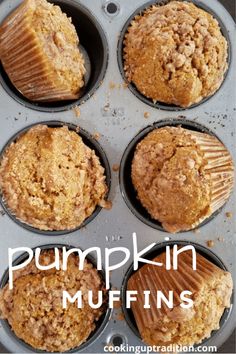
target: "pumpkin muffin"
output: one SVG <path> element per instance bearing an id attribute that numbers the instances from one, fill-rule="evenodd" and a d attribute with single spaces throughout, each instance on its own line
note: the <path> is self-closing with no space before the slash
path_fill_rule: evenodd
<path id="1" fill-rule="evenodd" d="M 124 42 L 124 69 L 128 81 L 133 83 L 142 94 L 151 100 L 184 107 L 188 107 L 213 94 L 221 86 L 227 67 L 227 42 L 222 34 L 217 20 L 210 14 L 190 2 L 180 1 L 170 1 L 167 5 L 152 6 L 141 14 L 135 17 L 127 31 Z"/>
<path id="2" fill-rule="evenodd" d="M 30 129 L 22 135 L 6 149 L 0 162 L 0 186 L 3 199 L 10 211 L 21 221 L 41 230 L 69 230 L 80 226 L 86 218 L 90 216 L 98 205 L 106 207 L 105 197 L 108 189 L 105 182 L 104 169 L 94 151 L 85 145 L 81 137 L 74 131 L 70 131 L 66 126 L 58 128 L 51 128 L 45 125 L 37 125 Z"/>
<path id="3" fill-rule="evenodd" d="M 67 271 L 53 269 L 45 271 L 41 271 L 37 269 L 33 261 L 23 269 L 15 272 L 15 276 L 13 289 L 9 290 L 8 284 L 0 291 L 0 308 L 1 318 L 6 319 L 17 337 L 21 339 L 34 348 L 51 352 L 63 352 L 79 346 L 86 341 L 91 333 L 95 330 L 97 322 L 106 309 L 106 293 L 102 279 L 96 269 L 86 259 L 83 270 L 78 270 L 78 263 L 79 257 L 72 254 L 68 257 Z M 78 291 L 82 291 L 83 297 L 83 308 L 78 308 L 76 300 L 74 303 L 67 303 L 67 308 L 63 310 L 62 297 L 64 290 L 68 291 L 72 297 Z M 96 309 L 91 308 L 88 303 L 88 290 L 92 290 L 94 304 L 98 299 L 98 291 L 103 291 L 104 299 L 104 303 L 100 308 Z M 55 258 L 54 254 L 54 250 L 47 250 L 40 253 L 40 265 L 48 265 L 54 262 Z M 62 261 L 62 254 L 59 259 Z"/>
<path id="4" fill-rule="evenodd" d="M 233 182 L 234 178 L 233 169 L 233 163 L 230 154 L 221 142 L 215 137 L 205 133 L 201 133 L 178 127 L 167 127 L 155 129 L 146 136 L 136 147 L 132 163 L 131 175 L 133 184 L 140 202 L 146 209 L 152 218 L 160 222 L 165 230 L 172 233 L 189 230 L 195 227 L 217 210 L 226 202 L 233 188 Z"/>
<path id="5" fill-rule="evenodd" d="M 197 270 L 192 270 L 192 256 L 190 251 L 186 251 L 178 256 L 178 270 L 168 270 L 164 267 L 158 267 L 154 265 L 145 265 L 132 275 L 128 281 L 128 290 L 135 290 L 138 292 L 137 301 L 131 303 L 131 307 L 141 336 L 145 343 L 152 346 L 185 345 L 192 345 L 201 343 L 203 340 L 211 336 L 212 331 L 219 329 L 220 325 L 220 320 L 225 309 L 230 307 L 230 301 L 233 285 L 231 274 L 218 267 L 199 254 L 197 252 Z M 173 291 L 173 299 L 174 305 L 171 309 L 162 301 L 161 308 L 157 308 L 156 300 L 157 291 L 161 291 L 169 299 L 169 291 Z M 180 306 L 181 302 L 180 296 L 181 292 L 186 290 L 190 291 L 193 295 L 187 296 L 193 300 L 193 306 L 188 308 L 184 308 Z M 150 289 L 150 308 L 144 308 L 144 297 L 143 292 Z M 166 256 L 165 252 L 152 260 L 165 264 Z"/>
<path id="6" fill-rule="evenodd" d="M 29 100 L 46 102 L 76 99 L 80 96 L 80 91 L 84 84 L 85 69 L 83 56 L 79 49 L 79 39 L 74 26 L 69 18 L 61 10 L 59 6 L 56 6 L 44 0 L 25 0 L 13 13 L 9 15 L 0 27 L 0 58 L 4 68 L 14 86 Z"/>

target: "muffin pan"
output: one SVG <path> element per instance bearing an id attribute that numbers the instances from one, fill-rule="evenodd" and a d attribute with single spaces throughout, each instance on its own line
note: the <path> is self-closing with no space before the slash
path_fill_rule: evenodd
<path id="1" fill-rule="evenodd" d="M 91 77 L 86 87 L 90 87 L 94 94 L 88 99 L 91 93 L 90 88 L 80 101 L 40 106 L 23 99 L 8 84 L 1 68 L 0 104 L 1 118 L 1 129 L 0 150 L 2 150 L 7 142 L 19 132 L 33 124 L 44 122 L 48 124 L 58 121 L 79 126 L 93 135 L 99 133 L 99 142 L 105 152 L 111 167 L 120 163 L 125 150 L 134 137 L 142 130 L 167 119 L 167 124 L 172 124 L 173 119 L 178 118 L 183 126 L 190 124 L 212 131 L 225 144 L 235 160 L 235 125 L 236 107 L 233 98 L 235 90 L 236 71 L 235 70 L 236 44 L 234 40 L 235 32 L 233 19 L 221 3 L 216 0 L 208 0 L 207 4 L 209 11 L 214 13 L 220 22 L 227 30 L 227 36 L 231 49 L 231 62 L 223 85 L 211 98 L 182 112 L 180 117 L 176 107 L 163 107 L 146 104 L 141 98 L 133 94 L 124 82 L 117 60 L 121 43 L 119 39 L 127 21 L 137 9 L 146 7 L 145 1 L 141 0 L 130 1 L 122 0 L 113 1 L 119 6 L 116 15 L 107 12 L 107 1 L 101 0 L 61 0 L 54 2 L 62 5 L 63 11 L 70 10 L 73 18 L 79 18 L 75 25 L 87 27 L 83 37 L 78 33 L 91 61 Z M 95 245 L 101 248 L 126 247 L 131 250 L 131 257 L 128 263 L 111 274 L 111 287 L 121 289 L 127 271 L 132 263 L 132 233 L 136 232 L 140 250 L 155 242 L 161 245 L 168 237 L 169 241 L 179 241 L 196 242 L 200 247 L 207 246 L 207 241 L 211 240 L 213 245 L 211 249 L 217 257 L 219 257 L 235 279 L 235 225 L 234 218 L 236 210 L 235 199 L 235 191 L 223 209 L 210 221 L 197 230 L 172 235 L 147 225 L 131 212 L 127 206 L 120 191 L 117 165 L 112 170 L 111 186 L 109 197 L 113 205 L 111 211 L 103 210 L 87 226 L 66 235 L 65 233 L 59 235 L 51 233 L 43 235 L 22 227 L 15 222 L 2 210 L 0 216 L 1 239 L 0 268 L 2 276 L 8 266 L 8 247 L 36 247 L 41 244 L 71 244 L 84 250 Z M 104 353 L 104 345 L 112 343 L 135 345 L 143 345 L 139 337 L 135 335 L 121 313 L 121 309 L 114 308 L 105 328 L 101 328 L 100 334 L 90 344 L 76 350 L 85 353 Z M 205 345 L 213 345 L 219 347 L 226 341 L 235 326 L 236 311 L 234 305 L 230 314 L 223 318 L 224 324 L 217 333 L 203 343 Z M 15 353 L 29 353 L 33 350 L 28 348 L 8 331 L 5 326 L 0 326 L 0 341 L 7 351 Z M 0 4 L 0 23 L 21 1 L 19 0 L 2 0 Z M 118 252 L 112 256 L 112 263 L 121 262 L 120 254 Z M 76 110 L 71 107 L 85 101 Z M 200 1 L 194 1 L 198 6 L 206 6 Z M 94 53 L 93 58 L 88 48 Z M 93 38 L 94 31 L 98 34 Z M 107 67 L 108 51 L 109 58 Z"/>

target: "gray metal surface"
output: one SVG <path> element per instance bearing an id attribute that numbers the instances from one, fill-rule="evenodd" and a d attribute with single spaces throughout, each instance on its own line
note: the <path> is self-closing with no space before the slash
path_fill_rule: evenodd
<path id="1" fill-rule="evenodd" d="M 81 115 L 78 119 L 73 110 L 62 112 L 52 113 L 42 112 L 26 108 L 11 98 L 4 89 L 0 86 L 0 111 L 1 115 L 0 148 L 19 130 L 37 121 L 60 120 L 77 124 L 91 133 L 99 132 L 101 136 L 99 140 L 107 155 L 111 166 L 119 163 L 125 148 L 138 131 L 150 124 L 165 118 L 175 118 L 180 114 L 191 120 L 198 122 L 213 130 L 225 144 L 230 151 L 235 161 L 236 157 L 235 150 L 236 146 L 235 131 L 236 105 L 235 101 L 236 95 L 235 83 L 236 79 L 236 60 L 235 25 L 229 14 L 221 3 L 216 0 L 208 0 L 207 4 L 220 18 L 228 29 L 232 50 L 232 60 L 226 80 L 220 90 L 211 98 L 197 107 L 180 112 L 158 110 L 143 103 L 122 85 L 123 81 L 117 63 L 116 51 L 119 34 L 125 22 L 135 9 L 145 2 L 141 0 L 119 0 L 120 11 L 117 16 L 110 17 L 103 12 L 104 0 L 80 0 L 98 19 L 107 35 L 109 50 L 109 58 L 107 71 L 102 84 L 92 97 L 80 106 Z M 95 245 L 102 248 L 120 246 L 129 247 L 132 252 L 132 233 L 136 231 L 140 250 L 153 242 L 164 242 L 166 235 L 172 240 L 191 240 L 205 246 L 208 240 L 214 240 L 213 251 L 220 257 L 231 272 L 235 282 L 235 262 L 236 248 L 235 235 L 236 229 L 234 220 L 236 213 L 235 192 L 221 213 L 208 223 L 200 228 L 198 233 L 190 232 L 173 235 L 151 228 L 140 221 L 130 212 L 121 195 L 119 186 L 118 173 L 113 171 L 110 198 L 114 206 L 111 211 L 102 210 L 99 214 L 87 227 L 67 235 L 55 236 L 47 236 L 33 233 L 24 229 L 15 223 L 6 215 L 0 217 L 0 277 L 7 267 L 8 261 L 7 253 L 8 247 L 16 247 L 23 246 L 32 247 L 52 243 L 65 243 L 80 247 L 84 249 Z M 96 341 L 83 351 L 83 353 L 103 353 L 104 344 L 110 342 L 113 335 L 119 334 L 131 345 L 142 345 L 141 341 L 136 337 L 120 315 L 120 309 L 114 309 L 110 320 L 102 335 Z M 204 345 L 215 345 L 219 347 L 226 341 L 235 326 L 236 311 L 234 307 L 229 320 L 213 339 L 209 339 Z M 17 353 L 30 352 L 1 327 L 0 332 L 0 341 L 9 352 Z M 132 259 L 122 268 L 112 272 L 111 280 L 112 286 L 119 289 L 122 283 L 123 277 L 131 263 Z M 18 4 L 21 0 L 4 0 L 0 5 L 0 22 Z M 233 218 L 226 218 L 225 212 L 232 212 Z M 149 112 L 149 119 L 144 118 L 144 112 Z M 217 239 L 225 238 L 223 242 Z M 114 262 L 119 259 L 114 257 Z"/>

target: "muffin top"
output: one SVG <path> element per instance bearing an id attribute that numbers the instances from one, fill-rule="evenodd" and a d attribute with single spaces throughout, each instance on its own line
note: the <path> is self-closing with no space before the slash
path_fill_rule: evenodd
<path id="1" fill-rule="evenodd" d="M 170 232 L 175 232 L 188 229 L 201 217 L 209 214 L 210 210 L 211 188 L 211 181 L 208 174 L 203 170 L 207 163 L 202 152 L 191 136 L 191 131 L 178 127 L 163 127 L 165 128 L 156 129 L 151 132 L 137 145 L 132 163 L 132 181 L 137 193 L 139 200 L 153 218 L 160 221 L 165 229 Z"/>
<path id="2" fill-rule="evenodd" d="M 203 98 L 213 94 L 221 85 L 227 66 L 227 43 L 221 32 L 218 22 L 211 15 L 190 2 L 178 1 L 170 1 L 167 5 L 152 6 L 141 15 L 135 17 L 127 31 L 124 43 L 124 69 L 128 81 L 133 82 L 141 93 L 155 102 L 157 101 L 187 107 L 202 100 Z"/>
<path id="3" fill-rule="evenodd" d="M 75 132 L 69 130 L 66 126 L 58 128 L 50 128 L 45 125 L 37 125 L 30 129 L 9 146 L 3 154 L 0 167 L 0 185 L 5 202 L 13 214 L 22 221 L 42 230 L 63 230 L 75 228 L 82 224 L 85 219 L 92 214 L 97 205 L 106 206 L 104 200 L 107 190 L 105 180 L 104 169 L 94 151 L 85 145 L 81 137 Z"/>
<path id="4" fill-rule="evenodd" d="M 105 301 L 101 308 L 95 309 L 91 308 L 88 303 L 87 296 L 88 290 L 93 290 L 93 302 L 96 303 L 99 289 L 104 291 L 104 302 L 106 297 L 103 282 L 99 274 L 92 264 L 85 260 L 83 271 L 78 269 L 78 263 L 79 257 L 73 254 L 68 257 L 67 271 L 53 269 L 45 271 L 41 271 L 37 269 L 33 261 L 23 269 L 15 272 L 15 276 L 13 289 L 9 290 L 8 283 L 0 293 L 0 305 L 1 317 L 8 320 L 10 325 L 17 336 L 35 348 L 52 352 L 63 352 L 78 346 L 84 343 L 96 326 L 96 322 L 105 311 Z M 63 310 L 62 303 L 62 295 L 64 290 L 68 291 L 72 297 L 79 289 L 83 294 L 83 308 L 79 309 L 76 302 L 67 304 L 67 308 Z M 41 252 L 39 264 L 44 265 L 50 265 L 55 259 L 53 249 Z M 60 253 L 60 258 L 62 262 L 62 256 Z"/>

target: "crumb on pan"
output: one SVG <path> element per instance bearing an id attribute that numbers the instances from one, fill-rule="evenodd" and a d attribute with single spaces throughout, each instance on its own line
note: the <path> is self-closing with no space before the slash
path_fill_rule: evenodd
<path id="1" fill-rule="evenodd" d="M 74 112 L 76 117 L 79 118 L 81 114 L 80 108 L 77 106 L 76 105 L 73 109 L 73 113 Z"/>
<path id="2" fill-rule="evenodd" d="M 215 247 L 214 246 L 215 244 L 213 240 L 208 240 L 206 243 L 209 248 Z"/>
<path id="3" fill-rule="evenodd" d="M 113 164 L 112 169 L 114 172 L 115 172 L 119 171 L 120 165 L 118 164 Z"/>

